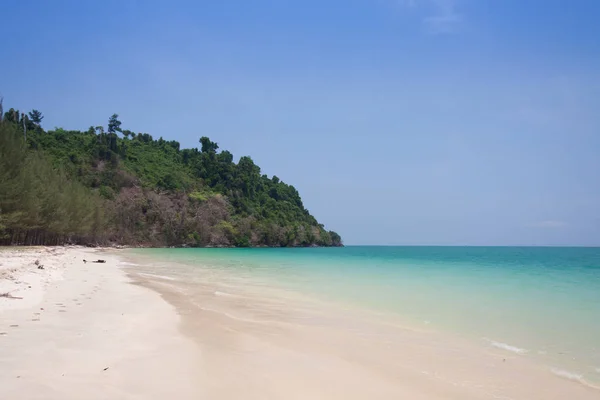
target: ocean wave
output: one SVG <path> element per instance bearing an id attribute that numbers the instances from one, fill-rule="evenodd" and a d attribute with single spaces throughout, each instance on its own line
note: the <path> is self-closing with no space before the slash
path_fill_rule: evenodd
<path id="1" fill-rule="evenodd" d="M 145 273 L 139 273 L 139 275 L 148 277 L 152 278 L 156 278 L 173 281 L 174 281 L 178 280 L 172 277 L 171 277 L 160 275 Z"/>
<path id="2" fill-rule="evenodd" d="M 220 310 L 213 308 L 203 306 L 193 301 L 191 302 L 199 309 L 203 311 L 209 312 L 221 315 L 231 319 L 243 322 L 254 323 L 261 322 L 258 320 L 252 319 L 239 316 Z"/>
<path id="3" fill-rule="evenodd" d="M 565 370 L 556 368 L 552 368 L 551 371 L 552 373 L 561 378 L 567 379 L 583 385 L 593 389 L 600 390 L 600 387 L 589 382 L 585 380 L 582 374 L 580 374 Z"/>
<path id="4" fill-rule="evenodd" d="M 133 263 L 129 262 L 121 261 L 120 263 L 121 265 L 132 266 L 140 266 L 140 264 Z"/>
<path id="5" fill-rule="evenodd" d="M 565 370 L 553 368 L 552 370 L 551 368 L 551 372 L 560 377 L 579 382 L 581 383 L 584 382 L 583 377 L 583 375 L 575 373 Z"/>
<path id="6" fill-rule="evenodd" d="M 228 293 L 219 291 L 215 291 L 214 294 L 217 296 L 233 297 L 237 297 L 235 295 Z"/>
<path id="7" fill-rule="evenodd" d="M 526 349 L 521 348 L 508 344 L 502 342 L 498 342 L 487 338 L 483 338 L 487 341 L 494 347 L 508 351 L 518 354 L 524 354 L 528 352 L 528 350 Z"/>

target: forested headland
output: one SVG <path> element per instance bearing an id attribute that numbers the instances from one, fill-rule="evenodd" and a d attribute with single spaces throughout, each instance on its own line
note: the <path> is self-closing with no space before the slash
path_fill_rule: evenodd
<path id="1" fill-rule="evenodd" d="M 342 246 L 339 234 L 326 230 L 305 208 L 297 190 L 276 177 L 265 176 L 249 156 L 244 156 L 234 163 L 234 156 L 206 137 L 199 138 L 200 148 L 182 149 L 176 140 L 154 139 L 149 133 L 138 133 L 122 128 L 117 114 L 111 115 L 106 126 L 91 126 L 87 131 L 43 130 L 43 114 L 36 110 L 26 113 L 13 109 L 3 112 L 0 102 L 0 245 L 56 245 L 65 244 L 104 245 L 217 247 L 222 246 L 248 247 L 253 246 Z"/>

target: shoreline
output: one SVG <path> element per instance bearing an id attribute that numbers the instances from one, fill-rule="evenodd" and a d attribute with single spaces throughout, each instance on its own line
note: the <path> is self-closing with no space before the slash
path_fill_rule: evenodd
<path id="1" fill-rule="evenodd" d="M 134 284 L 121 268 L 118 256 L 104 250 L 79 247 L 38 247 L 16 248 L 0 248 L 0 294 L 8 292 L 15 298 L 0 297 L 0 398 L 13 399 L 163 399 L 172 396 L 175 387 L 179 398 L 188 399 L 198 398 L 202 389 L 195 383 L 200 358 L 195 344 L 179 331 L 180 318 L 175 309 L 163 300 L 157 293 Z M 83 263 L 83 258 L 91 259 L 100 258 L 107 263 Z M 38 269 L 37 259 L 44 269 Z"/>
<path id="2" fill-rule="evenodd" d="M 210 271 L 132 255 L 113 248 L 51 247 L 12 248 L 0 248 L 0 294 L 9 292 L 14 298 L 0 297 L 0 398 L 29 399 L 161 399 L 174 396 L 183 399 L 338 399 L 361 400 L 365 398 L 432 400 L 480 400 L 501 398 L 519 400 L 578 398 L 582 400 L 597 398 L 598 392 L 563 371 L 548 371 L 498 343 L 483 349 L 442 333 L 411 328 L 387 319 L 371 319 L 351 308 L 344 309 L 272 287 L 248 288 L 246 279 L 227 281 L 226 271 L 210 277 Z M 82 263 L 86 260 L 101 258 L 107 263 Z M 174 268 L 178 268 L 188 275 L 176 275 Z"/>
<path id="3" fill-rule="evenodd" d="M 523 356 L 510 345 L 492 341 L 485 346 L 451 334 L 406 324 L 390 315 L 373 318 L 371 314 L 350 306 L 344 307 L 270 285 L 253 287 L 252 282 L 225 271 L 179 264 L 146 256 L 126 254 L 125 258 L 133 263 L 128 269 L 144 286 L 160 292 L 165 300 L 177 308 L 182 316 L 182 330 L 198 344 L 211 370 L 207 372 L 213 384 L 211 398 L 224 399 L 243 398 L 312 398 L 325 399 L 404 398 L 434 400 L 497 399 L 596 399 L 599 393 L 596 387 L 563 370 L 549 368 Z M 233 381 L 231 374 L 241 378 Z"/>

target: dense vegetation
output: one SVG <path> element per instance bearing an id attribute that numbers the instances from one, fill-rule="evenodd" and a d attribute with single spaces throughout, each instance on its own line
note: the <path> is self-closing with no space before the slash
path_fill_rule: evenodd
<path id="1" fill-rule="evenodd" d="M 201 149 L 181 149 L 177 141 L 154 140 L 149 134 L 123 130 L 116 114 L 109 118 L 107 127 L 90 127 L 87 131 L 43 130 L 42 125 L 43 116 L 37 109 L 27 114 L 11 109 L 2 115 L 0 103 L 0 244 L 60 244 L 64 243 L 163 246 L 340 246 L 342 240 L 337 233 L 325 230 L 304 207 L 297 190 L 274 177 L 263 175 L 250 157 L 241 157 L 236 164 L 230 151 L 219 151 L 218 144 L 205 137 L 200 138 Z"/>

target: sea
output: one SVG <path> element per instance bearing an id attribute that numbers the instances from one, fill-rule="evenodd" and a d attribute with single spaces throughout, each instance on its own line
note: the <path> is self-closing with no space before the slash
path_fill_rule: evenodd
<path id="1" fill-rule="evenodd" d="M 173 249 L 132 249 L 125 252 L 139 274 L 164 280 L 209 285 L 214 296 L 225 298 L 251 293 L 266 294 L 271 298 L 306 298 L 346 310 L 350 309 L 381 318 L 390 318 L 412 328 L 445 333 L 512 357 L 526 358 L 546 368 L 557 376 L 595 387 L 600 386 L 600 248 L 519 247 L 401 247 L 350 246 L 341 248 Z M 245 318 L 261 318 L 256 312 Z"/>

